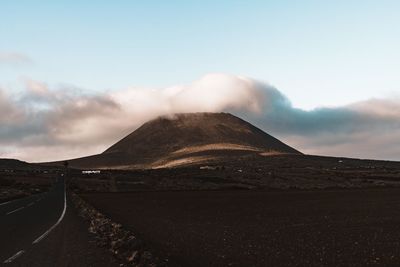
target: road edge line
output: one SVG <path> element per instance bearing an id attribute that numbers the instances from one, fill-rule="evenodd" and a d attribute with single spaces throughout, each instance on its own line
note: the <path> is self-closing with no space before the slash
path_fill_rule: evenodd
<path id="1" fill-rule="evenodd" d="M 57 222 L 52 226 L 44 233 L 32 242 L 32 244 L 35 244 L 39 242 L 47 236 L 52 230 L 58 226 L 58 225 L 63 219 L 65 215 L 67 206 L 66 197 L 66 185 L 64 181 L 64 208 L 62 213 Z"/>
<path id="2" fill-rule="evenodd" d="M 5 264 L 11 263 L 12 262 L 17 258 L 22 255 L 25 251 L 23 250 L 18 251 L 16 254 L 15 254 L 3 262 Z"/>
<path id="3" fill-rule="evenodd" d="M 9 215 L 16 212 L 25 208 L 25 206 L 23 206 L 21 207 L 16 209 L 5 214 L 8 215 Z"/>

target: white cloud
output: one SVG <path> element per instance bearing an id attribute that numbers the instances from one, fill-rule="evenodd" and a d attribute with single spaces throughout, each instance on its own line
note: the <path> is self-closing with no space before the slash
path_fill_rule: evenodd
<path id="1" fill-rule="evenodd" d="M 228 111 L 246 119 L 305 153 L 374 158 L 400 159 L 400 147 L 397 140 L 400 140 L 400 99 L 375 99 L 337 108 L 321 108 L 309 111 L 294 108 L 286 96 L 273 87 L 245 77 L 223 74 L 209 74 L 198 80 L 186 85 L 178 85 L 161 89 L 129 88 L 124 90 L 94 95 L 88 95 L 76 89 L 50 88 L 46 83 L 25 79 L 25 93 L 18 96 L 8 94 L 6 89 L 0 91 L 0 155 L 8 157 L 14 157 L 30 161 L 55 160 L 88 155 L 100 152 L 145 122 L 157 116 L 183 112 L 213 112 Z"/>

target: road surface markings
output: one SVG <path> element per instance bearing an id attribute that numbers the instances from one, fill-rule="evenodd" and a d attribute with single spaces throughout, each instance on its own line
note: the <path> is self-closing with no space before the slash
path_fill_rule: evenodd
<path id="1" fill-rule="evenodd" d="M 36 239 L 34 240 L 32 244 L 35 244 L 39 242 L 47 236 L 50 232 L 56 228 L 59 223 L 63 220 L 66 210 L 67 206 L 66 197 L 66 188 L 64 183 L 64 208 L 62 213 L 57 222 L 44 233 Z"/>
<path id="2" fill-rule="evenodd" d="M 22 207 L 18 208 L 14 210 L 7 213 L 5 214 L 8 215 L 9 215 L 16 212 L 25 208 L 26 207 Z"/>
<path id="3" fill-rule="evenodd" d="M 1 206 L 15 202 L 22 200 L 24 200 L 24 198 L 21 198 L 17 199 L 1 203 L 0 202 L 0 206 Z M 47 193 L 41 193 L 36 195 L 32 195 L 29 197 L 34 197 L 46 194 Z M 38 201 L 44 198 L 44 196 L 41 197 L 35 201 Z M 29 198 L 28 196 L 27 198 Z"/>
<path id="4" fill-rule="evenodd" d="M 62 213 L 59 219 L 56 223 L 55 225 L 54 225 L 42 235 L 33 242 L 32 244 L 38 243 L 39 242 L 49 234 L 62 220 L 65 214 L 67 205 L 66 202 L 66 192 L 65 183 L 64 186 L 64 208 Z M 20 250 L 15 254 L 11 257 L 5 260 L 3 264 L 13 263 L 12 262 L 26 252 L 24 251 L 26 250 Z M 29 207 L 35 204 L 35 200 L 27 205 L 19 208 L 7 213 L 6 215 L 8 215 L 23 209 L 23 208 L 28 207 Z M 0 206 L 14 202 L 19 200 L 21 199 L 5 202 L 0 204 Z M 45 197 L 43 196 L 36 200 L 36 203 Z"/>
<path id="5" fill-rule="evenodd" d="M 0 203 L 0 206 L 13 202 L 11 201 L 6 201 L 8 202 Z"/>
<path id="6" fill-rule="evenodd" d="M 18 252 L 11 257 L 4 261 L 3 263 L 6 264 L 10 263 L 20 256 L 26 251 L 22 250 Z"/>

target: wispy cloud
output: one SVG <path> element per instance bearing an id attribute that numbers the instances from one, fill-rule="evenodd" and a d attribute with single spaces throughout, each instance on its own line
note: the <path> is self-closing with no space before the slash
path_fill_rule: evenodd
<path id="1" fill-rule="evenodd" d="M 28 56 L 24 54 L 16 52 L 0 52 L 0 65 L 7 65 L 16 66 L 29 65 L 33 63 L 33 60 Z"/>
<path id="2" fill-rule="evenodd" d="M 17 95 L 9 94 L 10 90 L 0 88 L 0 155 L 33 161 L 61 159 L 86 155 L 100 152 L 148 120 L 160 115 L 184 112 L 212 112 L 229 111 L 246 119 L 305 153 L 371 158 L 400 159 L 400 99 L 374 99 L 334 108 L 318 108 L 310 111 L 294 108 L 287 97 L 274 87 L 245 77 L 223 74 L 209 74 L 198 80 L 186 85 L 179 85 L 161 89 L 132 88 L 100 94 L 86 94 L 77 88 L 52 88 L 42 82 L 25 79 L 25 93 Z"/>

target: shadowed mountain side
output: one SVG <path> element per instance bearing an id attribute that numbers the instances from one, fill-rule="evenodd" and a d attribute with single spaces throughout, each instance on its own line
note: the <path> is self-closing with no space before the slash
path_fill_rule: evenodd
<path id="1" fill-rule="evenodd" d="M 247 122 L 228 113 L 190 113 L 186 114 L 179 114 L 168 117 L 160 117 L 146 123 L 105 151 L 101 154 L 77 159 L 69 160 L 70 166 L 77 168 L 133 168 L 149 168 L 172 167 L 216 160 L 227 160 L 231 157 L 257 153 L 263 155 L 274 154 L 301 154 L 301 153 Z"/>

